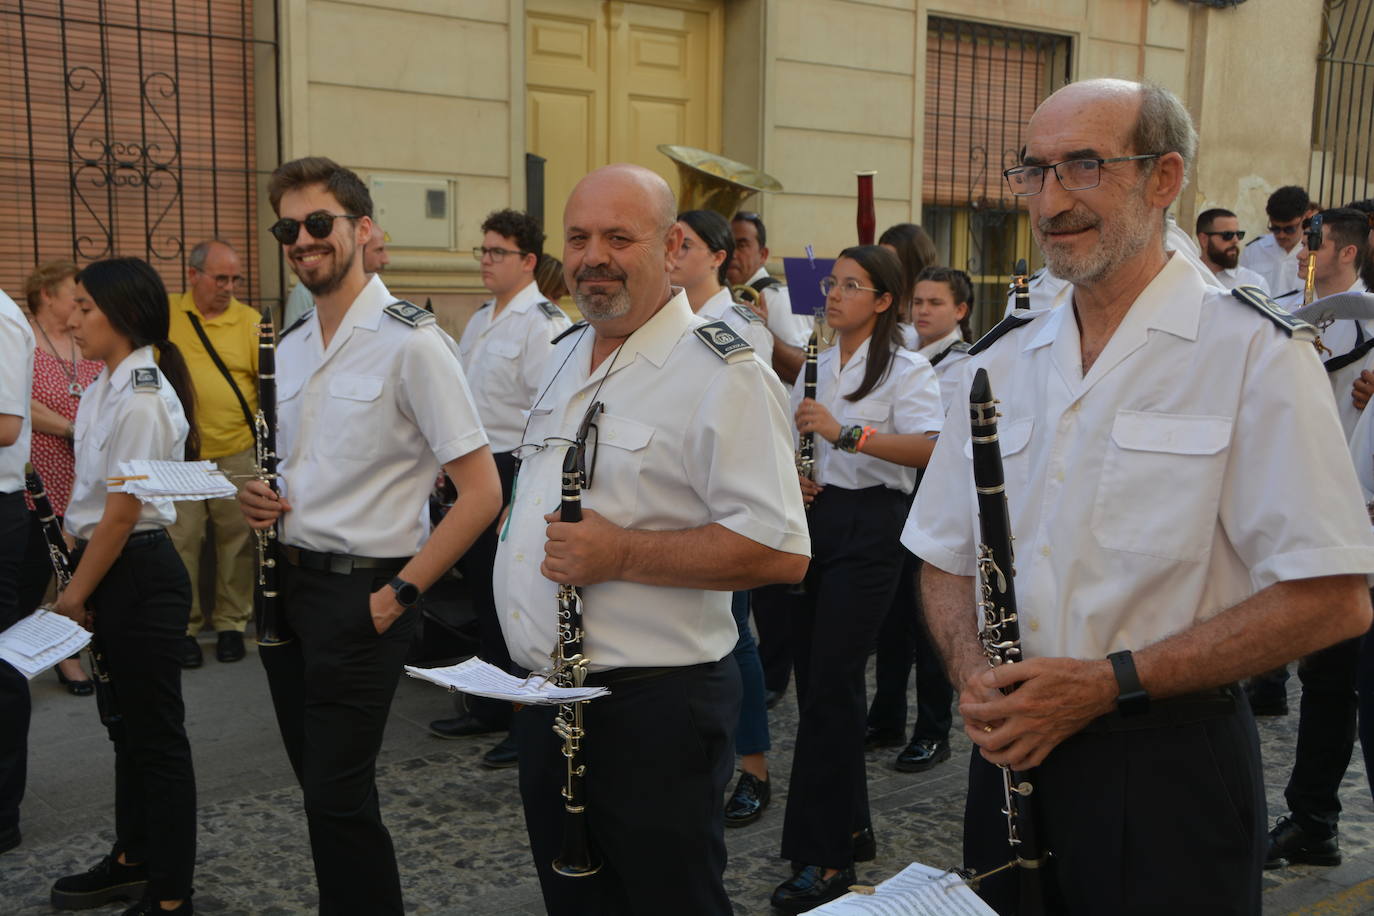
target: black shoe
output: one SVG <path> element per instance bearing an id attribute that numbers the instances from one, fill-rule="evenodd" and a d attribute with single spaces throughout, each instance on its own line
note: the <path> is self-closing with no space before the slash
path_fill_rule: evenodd
<path id="1" fill-rule="evenodd" d="M 217 636 L 216 657 L 218 661 L 227 663 L 239 661 L 245 657 L 245 651 L 243 633 L 236 631 L 222 631 Z"/>
<path id="2" fill-rule="evenodd" d="M 183 669 L 190 669 L 202 667 L 203 662 L 203 653 L 196 637 L 188 635 L 184 637 L 178 653 L 178 659 Z"/>
<path id="3" fill-rule="evenodd" d="M 765 705 L 766 709 L 772 709 L 782 698 L 785 694 L 785 689 L 781 690 L 766 689 L 764 694 L 765 700 Z"/>
<path id="4" fill-rule="evenodd" d="M 807 865 L 774 890 L 770 901 L 773 907 L 788 913 L 798 913 L 807 911 L 842 896 L 856 880 L 854 866 L 844 867 L 828 879 L 822 877 L 824 870 L 821 866 Z"/>
<path id="5" fill-rule="evenodd" d="M 518 751 L 516 742 L 513 736 L 507 735 L 503 740 L 483 755 L 481 762 L 484 767 L 495 769 L 509 768 L 518 765 Z"/>
<path id="6" fill-rule="evenodd" d="M 1342 860 L 1337 832 L 1325 838 L 1319 838 L 1288 816 L 1280 816 L 1269 833 L 1269 840 L 1264 868 L 1271 869 L 1282 867 L 1286 860 L 1288 864 L 1305 864 L 1327 866 L 1339 865 Z"/>
<path id="7" fill-rule="evenodd" d="M 915 738 L 896 757 L 893 765 L 896 770 L 911 773 L 922 772 L 951 757 L 950 745 L 947 739 Z"/>
<path id="8" fill-rule="evenodd" d="M 448 739 L 454 739 L 494 733 L 506 730 L 506 726 L 497 726 L 489 725 L 476 717 L 469 713 L 454 718 L 435 720 L 429 724 L 430 733 L 438 737 Z"/>
<path id="9" fill-rule="evenodd" d="M 864 746 L 866 751 L 882 748 L 903 746 L 906 740 L 904 731 L 885 728 L 868 727 L 866 732 Z"/>
<path id="10" fill-rule="evenodd" d="M 761 780 L 749 773 L 742 771 L 733 793 L 724 808 L 724 826 L 729 827 L 742 827 L 759 819 L 771 801 L 771 785 L 769 780 Z"/>
<path id="11" fill-rule="evenodd" d="M 114 900 L 136 900 L 142 896 L 147 886 L 147 870 L 145 864 L 125 865 L 118 863 L 116 856 L 112 854 L 106 856 L 96 865 L 84 873 L 59 878 L 52 887 L 50 900 L 53 908 L 66 910 L 94 908 Z"/>
<path id="12" fill-rule="evenodd" d="M 65 686 L 69 693 L 75 696 L 87 696 L 94 693 L 94 687 L 93 682 L 89 679 L 78 680 L 70 679 L 64 675 L 60 668 L 55 668 L 58 680 L 61 685 Z"/>
<path id="13" fill-rule="evenodd" d="M 0 855 L 17 847 L 21 844 L 22 838 L 20 830 L 17 824 L 4 830 L 0 830 Z"/>
<path id="14" fill-rule="evenodd" d="M 1287 716 L 1290 712 L 1286 696 L 1270 698 L 1247 693 L 1247 697 L 1252 714 L 1258 717 L 1263 716 L 1276 717 Z"/>
<path id="15" fill-rule="evenodd" d="M 853 844 L 853 857 L 855 862 L 865 862 L 874 860 L 876 856 L 876 838 L 870 825 L 853 834 L 852 838 Z"/>
<path id="16" fill-rule="evenodd" d="M 174 916 L 190 916 L 194 911 L 193 905 L 190 899 L 185 899 L 175 910 L 164 910 L 157 902 L 146 897 L 138 903 L 123 912 L 122 916 L 159 916 L 159 914 L 174 914 Z"/>

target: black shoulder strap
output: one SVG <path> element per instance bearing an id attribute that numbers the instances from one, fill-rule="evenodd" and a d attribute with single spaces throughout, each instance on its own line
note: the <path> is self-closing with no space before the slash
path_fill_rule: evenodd
<path id="1" fill-rule="evenodd" d="M 300 317 L 278 335 L 277 342 L 280 343 L 283 338 L 306 323 L 313 314 L 314 308 L 306 310 Z"/>
<path id="2" fill-rule="evenodd" d="M 937 365 L 947 357 L 950 353 L 955 352 L 968 353 L 971 349 L 971 345 L 962 340 L 957 340 L 948 347 L 929 360 L 932 367 Z"/>
<path id="3" fill-rule="evenodd" d="M 1231 296 L 1236 300 L 1251 307 L 1282 330 L 1288 337 L 1310 342 L 1317 338 L 1317 332 L 1310 324 L 1294 316 L 1280 307 L 1258 287 L 1246 285 L 1240 285 L 1231 290 Z"/>
<path id="4" fill-rule="evenodd" d="M 588 326 L 587 320 L 579 320 L 552 339 L 551 344 L 556 344 L 569 335 Z"/>
<path id="5" fill-rule="evenodd" d="M 1374 338 L 1369 338 L 1347 353 L 1324 361 L 1324 367 L 1328 373 L 1332 373 L 1362 360 L 1374 347 Z"/>
<path id="6" fill-rule="evenodd" d="M 781 287 L 781 283 L 775 278 L 771 276 L 767 276 L 754 281 L 748 285 L 756 291 L 761 294 L 764 290 L 775 287 Z"/>
<path id="7" fill-rule="evenodd" d="M 970 356 L 979 354 L 987 349 L 1000 338 L 1009 332 L 1032 322 L 1032 318 L 1019 317 L 1015 315 L 1009 315 L 991 329 L 969 348 L 968 352 Z"/>
<path id="8" fill-rule="evenodd" d="M 195 331 L 208 354 L 227 382 L 234 393 L 242 410 L 247 428 L 256 435 L 256 425 L 251 411 L 245 398 L 227 367 L 213 346 L 194 311 L 188 310 L 187 314 Z"/>

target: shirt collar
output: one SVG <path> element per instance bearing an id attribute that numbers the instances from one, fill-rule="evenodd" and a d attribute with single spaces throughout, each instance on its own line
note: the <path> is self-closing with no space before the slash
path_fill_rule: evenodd
<path id="1" fill-rule="evenodd" d="M 708 299 L 697 313 L 700 317 L 708 319 L 719 319 L 725 316 L 728 309 L 734 303 L 729 288 L 722 288 Z"/>
<path id="2" fill-rule="evenodd" d="M 760 279 L 767 278 L 771 276 L 767 271 L 765 266 L 760 266 L 752 276 L 746 281 L 746 285 L 751 284 Z"/>
<path id="3" fill-rule="evenodd" d="M 529 284 L 517 292 L 502 312 L 522 313 L 526 312 L 532 307 L 546 298 L 539 289 L 536 281 L 532 280 Z"/>
<path id="4" fill-rule="evenodd" d="M 592 381 L 605 376 L 613 369 L 618 370 L 632 364 L 637 356 L 643 356 L 656 367 L 662 367 L 677 343 L 690 327 L 700 323 L 690 307 L 685 290 L 672 286 L 670 300 L 624 341 L 616 354 L 602 362 L 587 380 Z M 590 351 L 595 335 L 585 335 L 587 342 L 580 344 Z"/>
<path id="5" fill-rule="evenodd" d="M 156 363 L 152 345 L 146 345 L 133 351 L 121 361 L 119 365 L 110 370 L 109 380 L 113 389 L 121 391 L 129 387 L 132 380 L 133 370 L 140 368 L 156 368 Z"/>
<path id="6" fill-rule="evenodd" d="M 956 325 L 948 334 L 936 341 L 928 345 L 920 347 L 916 352 L 920 355 L 929 359 L 941 353 L 956 341 L 962 339 L 960 333 L 959 329 Z"/>
<path id="7" fill-rule="evenodd" d="M 837 337 L 835 345 L 820 353 L 819 361 L 824 361 L 828 359 L 833 366 L 837 377 L 846 371 L 850 371 L 865 364 L 872 336 L 871 334 L 858 347 L 848 362 L 841 367 L 840 362 L 840 345 Z"/>

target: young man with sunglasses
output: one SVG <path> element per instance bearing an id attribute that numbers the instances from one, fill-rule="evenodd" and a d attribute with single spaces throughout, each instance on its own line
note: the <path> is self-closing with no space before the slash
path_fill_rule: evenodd
<path id="1" fill-rule="evenodd" d="M 259 648 L 285 747 L 303 791 L 322 913 L 401 914 L 403 909 L 395 851 L 380 814 L 374 770 L 391 701 L 419 618 L 418 598 L 466 550 L 500 511 L 500 483 L 452 341 L 425 310 L 395 299 L 377 276 L 364 273 L 361 250 L 373 229 L 371 197 L 357 175 L 327 159 L 311 157 L 282 164 L 271 176 L 268 198 L 280 219 L 271 228 L 294 272 L 315 297 L 315 309 L 281 335 L 276 362 L 278 494 L 254 479 L 239 494 L 244 514 L 257 530 L 279 525 L 279 602 L 290 642 Z M 457 487 L 458 500 L 431 533 L 421 515 L 441 465 Z"/>
<path id="2" fill-rule="evenodd" d="M 363 247 L 363 269 L 366 275 L 381 273 L 391 262 L 386 247 L 389 237 L 374 220 L 371 233 Z M 314 298 L 306 285 L 298 282 L 292 289 L 284 306 L 283 315 L 283 327 L 291 327 L 307 312 L 314 307 Z"/>
<path id="3" fill-rule="evenodd" d="M 1306 191 L 1298 186 L 1283 186 L 1271 194 L 1266 204 L 1269 233 L 1246 246 L 1240 257 L 1240 264 L 1254 271 L 1264 277 L 1273 296 L 1278 297 L 1303 287 L 1303 281 L 1298 269 L 1297 259 L 1302 233 L 1302 224 L 1312 205 Z"/>
<path id="4" fill-rule="evenodd" d="M 1233 289 L 1241 285 L 1257 286 L 1268 295 L 1271 291 L 1265 278 L 1256 272 L 1239 264 L 1241 245 L 1246 233 L 1239 228 L 1239 220 L 1233 212 L 1222 208 L 1214 208 L 1205 211 L 1198 216 L 1196 223 L 1196 233 L 1201 260 L 1227 289 Z"/>
<path id="5" fill-rule="evenodd" d="M 546 238 L 537 220 L 525 213 L 507 209 L 490 213 L 482 224 L 483 242 L 472 251 L 479 264 L 483 284 L 493 295 L 466 324 L 459 343 L 460 357 L 490 443 L 502 485 L 503 503 L 509 499 L 515 468 L 514 450 L 521 444 L 526 415 L 537 394 L 537 385 L 555 338 L 571 325 L 565 313 L 542 294 L 533 276 Z M 504 670 L 510 667 L 510 657 L 503 638 L 492 595 L 491 575 L 497 548 L 497 525 L 492 523 L 462 560 L 462 571 L 471 588 L 478 629 L 480 658 Z M 508 730 L 512 719 L 511 703 L 466 695 L 455 700 L 461 706 L 458 717 L 430 722 L 430 731 L 440 738 L 460 738 Z M 509 735 L 481 758 L 484 766 L 495 768 L 514 766 L 518 759 L 513 735 Z"/>

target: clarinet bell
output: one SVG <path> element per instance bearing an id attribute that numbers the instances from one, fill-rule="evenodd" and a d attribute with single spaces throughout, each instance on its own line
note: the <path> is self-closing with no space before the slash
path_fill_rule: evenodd
<path id="1" fill-rule="evenodd" d="M 592 876 L 601 869 L 601 863 L 590 847 L 588 831 L 583 815 L 569 811 L 564 821 L 564 837 L 561 851 L 552 864 L 553 871 L 560 875 L 574 878 Z"/>

